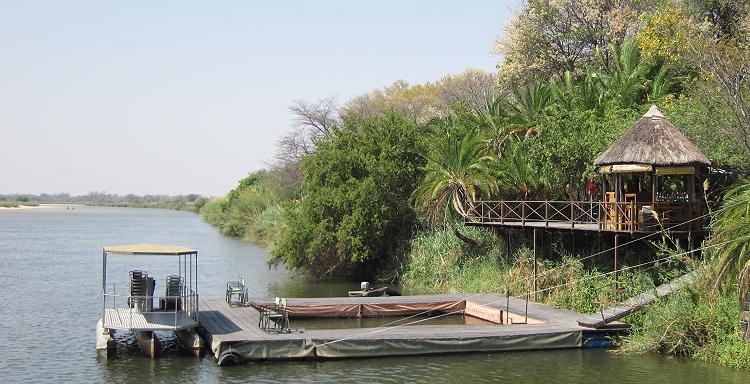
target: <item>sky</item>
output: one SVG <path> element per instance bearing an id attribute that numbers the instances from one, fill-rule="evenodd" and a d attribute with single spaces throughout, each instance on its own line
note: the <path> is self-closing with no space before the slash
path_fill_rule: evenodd
<path id="1" fill-rule="evenodd" d="M 93 190 L 122 194 L 182 194 L 223 195 L 251 171 L 263 168 L 273 155 L 276 141 L 293 126 L 288 106 L 297 99 L 312 101 L 334 95 L 341 102 L 401 79 L 413 83 L 431 81 L 472 68 L 494 71 L 499 58 L 492 53 L 492 46 L 521 0 L 419 1 L 392 0 L 364 1 L 0 1 L 0 7 L 0 193 L 60 193 L 85 194 Z"/>

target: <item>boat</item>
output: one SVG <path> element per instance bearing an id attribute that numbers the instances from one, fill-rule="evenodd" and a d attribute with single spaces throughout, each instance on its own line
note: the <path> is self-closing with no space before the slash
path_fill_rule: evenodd
<path id="1" fill-rule="evenodd" d="M 362 282 L 360 286 L 360 290 L 348 291 L 348 297 L 380 297 L 397 296 L 401 296 L 400 292 L 397 291 L 386 286 L 378 288 L 370 288 L 368 282 Z"/>
<path id="2" fill-rule="evenodd" d="M 116 332 L 125 331 L 134 333 L 141 349 L 147 356 L 156 357 L 161 346 L 155 332 L 172 331 L 188 350 L 198 356 L 204 350 L 204 343 L 196 331 L 199 324 L 198 316 L 197 271 L 197 251 L 185 247 L 148 244 L 132 244 L 126 245 L 104 247 L 102 253 L 102 299 L 101 318 L 97 321 L 96 348 L 100 356 L 108 357 L 116 352 L 116 342 L 112 336 Z M 115 285 L 107 285 L 107 259 L 113 256 L 143 256 L 169 256 L 177 258 L 179 267 L 176 275 L 163 276 L 165 289 L 164 296 L 155 296 L 154 291 L 156 283 L 154 277 L 144 270 L 129 270 L 129 289 L 125 292 L 116 292 Z"/>

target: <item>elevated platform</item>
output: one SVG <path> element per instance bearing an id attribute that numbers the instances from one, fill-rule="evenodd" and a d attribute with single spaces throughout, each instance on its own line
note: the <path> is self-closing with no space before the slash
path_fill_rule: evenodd
<path id="1" fill-rule="evenodd" d="M 198 330 L 210 346 L 212 352 L 221 365 L 229 355 L 233 361 L 315 358 L 337 358 L 391 356 L 467 352 L 570 348 L 583 347 L 588 336 L 605 334 L 626 329 L 625 324 L 612 324 L 606 329 L 594 330 L 579 326 L 577 322 L 582 314 L 550 307 L 516 298 L 493 294 L 474 295 L 440 295 L 379 297 L 287 299 L 292 329 L 295 317 L 345 317 L 399 315 L 418 313 L 431 308 L 443 313 L 459 312 L 491 321 L 491 325 L 415 325 L 372 328 L 310 330 L 281 334 L 268 333 L 258 327 L 259 312 L 251 306 L 231 307 L 223 300 L 201 300 L 201 325 Z M 261 304 L 272 302 L 270 298 L 253 298 L 249 302 Z"/>
<path id="2" fill-rule="evenodd" d="M 700 234 L 704 232 L 702 215 L 703 209 L 699 203 L 629 202 L 572 201 L 476 201 L 468 210 L 463 222 L 468 226 L 501 227 L 515 229 L 528 228 L 570 232 L 575 231 L 590 233 L 628 235 L 634 236 L 650 234 L 666 230 L 671 234 L 679 237 L 691 234 Z"/>

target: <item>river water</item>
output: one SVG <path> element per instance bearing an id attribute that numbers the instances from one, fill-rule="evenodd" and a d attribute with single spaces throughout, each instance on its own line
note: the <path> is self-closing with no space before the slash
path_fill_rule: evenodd
<path id="1" fill-rule="evenodd" d="M 199 251 L 199 292 L 204 297 L 223 298 L 225 282 L 244 276 L 253 295 L 284 296 L 339 296 L 356 287 L 357 282 L 315 282 L 267 266 L 268 253 L 258 246 L 220 236 L 217 231 L 192 213 L 152 209 L 85 207 L 77 206 L 73 209 L 57 206 L 25 210 L 0 210 L 0 327 L 0 379 L 2 383 L 25 382 L 41 383 L 82 382 L 140 383 L 145 382 L 177 383 L 182 382 L 280 382 L 428 383 L 475 382 L 633 383 L 657 382 L 672 383 L 749 383 L 750 374 L 706 363 L 668 358 L 653 354 L 622 356 L 598 349 L 476 354 L 251 364 L 234 367 L 218 367 L 211 355 L 199 359 L 185 354 L 173 339 L 164 340 L 165 355 L 154 360 L 141 355 L 130 335 L 117 336 L 123 345 L 115 359 L 98 359 L 95 350 L 95 325 L 100 316 L 101 248 L 106 245 L 146 242 L 189 246 Z M 159 276 L 173 272 L 177 265 L 171 257 L 114 259 L 108 274 L 115 284 L 125 287 L 127 270 L 139 268 Z"/>

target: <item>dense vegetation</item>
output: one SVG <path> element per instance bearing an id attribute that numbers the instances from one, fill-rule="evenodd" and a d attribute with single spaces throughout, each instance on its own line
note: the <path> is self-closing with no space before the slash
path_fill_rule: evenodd
<path id="1" fill-rule="evenodd" d="M 503 56 L 497 73 L 470 70 L 432 83 L 410 85 L 403 80 L 340 104 L 330 97 L 314 102 L 297 101 L 290 109 L 297 125 L 279 141 L 277 155 L 269 168 L 249 174 L 228 196 L 207 202 L 201 211 L 206 220 L 218 226 L 222 233 L 264 243 L 272 249 L 273 262 L 320 277 L 344 275 L 396 280 L 415 289 L 436 292 L 508 291 L 517 295 L 530 291 L 528 275 L 533 262 L 523 247 L 509 255 L 495 233 L 461 226 L 461 214 L 477 199 L 508 198 L 582 199 L 585 195 L 587 181 L 601 177 L 594 172 L 592 161 L 654 103 L 702 149 L 725 180 L 741 180 L 723 199 L 723 184 L 706 186 L 714 213 L 710 247 L 700 260 L 682 257 L 678 244 L 667 239 L 654 244 L 664 262 L 643 269 L 628 269 L 619 277 L 625 292 L 616 289 L 606 261 L 591 258 L 586 264 L 557 244 L 537 267 L 542 272 L 540 301 L 589 312 L 697 267 L 707 277 L 632 319 L 635 333 L 624 343 L 626 350 L 649 350 L 713 360 L 738 367 L 750 368 L 750 349 L 737 337 L 738 298 L 750 278 L 750 250 L 743 236 L 750 236 L 750 193 L 746 179 L 750 169 L 750 8 L 741 0 L 571 0 L 561 1 L 527 0 L 493 47 Z"/>

